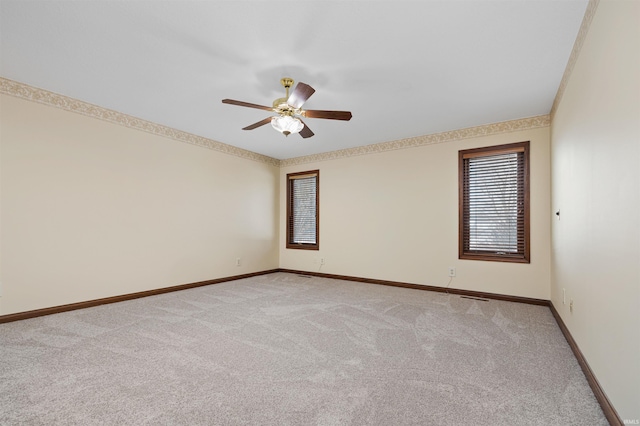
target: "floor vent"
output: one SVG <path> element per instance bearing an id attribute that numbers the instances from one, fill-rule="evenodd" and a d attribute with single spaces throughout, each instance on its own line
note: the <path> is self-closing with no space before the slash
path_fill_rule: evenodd
<path id="1" fill-rule="evenodd" d="M 489 301 L 489 299 L 480 298 L 468 296 L 459 296 L 462 298 L 470 299 L 474 300 L 483 301 Z"/>
<path id="2" fill-rule="evenodd" d="M 312 276 L 308 275 L 303 275 L 299 274 L 296 276 L 304 278 L 312 278 Z"/>

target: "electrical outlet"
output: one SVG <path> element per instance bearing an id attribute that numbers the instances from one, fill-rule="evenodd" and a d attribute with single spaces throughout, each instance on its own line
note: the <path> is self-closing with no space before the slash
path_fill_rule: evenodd
<path id="1" fill-rule="evenodd" d="M 456 275 L 456 269 L 453 267 L 449 267 L 448 269 L 448 273 L 449 277 L 455 277 Z"/>
<path id="2" fill-rule="evenodd" d="M 241 266 L 241 258 L 237 257 L 239 258 L 236 258 L 236 266 Z"/>
<path id="3" fill-rule="evenodd" d="M 324 265 L 325 264 L 325 260 L 324 258 L 320 258 L 320 265 Z"/>
<path id="4" fill-rule="evenodd" d="M 566 291 L 563 287 L 562 292 L 562 300 L 564 306 L 566 303 Z"/>
<path id="5" fill-rule="evenodd" d="M 573 313 L 573 309 L 574 303 L 572 299 L 570 299 L 570 303 L 569 308 L 570 308 L 570 312 Z"/>

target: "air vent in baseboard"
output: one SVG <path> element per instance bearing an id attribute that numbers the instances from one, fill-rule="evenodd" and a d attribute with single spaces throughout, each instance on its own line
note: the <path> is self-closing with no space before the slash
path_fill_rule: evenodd
<path id="1" fill-rule="evenodd" d="M 462 298 L 470 299 L 474 300 L 483 301 L 489 301 L 489 299 L 480 298 L 467 296 L 459 296 Z"/>

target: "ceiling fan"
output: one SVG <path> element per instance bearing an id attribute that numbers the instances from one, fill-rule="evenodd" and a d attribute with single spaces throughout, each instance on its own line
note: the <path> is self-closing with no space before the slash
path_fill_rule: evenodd
<path id="1" fill-rule="evenodd" d="M 298 133 L 304 138 L 308 138 L 314 135 L 307 125 L 302 121 L 300 117 L 309 118 L 318 118 L 349 121 L 352 117 L 351 112 L 347 111 L 311 110 L 302 110 L 302 106 L 310 97 L 316 91 L 310 86 L 301 82 L 298 83 L 290 96 L 289 91 L 295 80 L 284 76 L 279 82 L 286 88 L 286 93 L 285 97 L 274 100 L 271 107 L 240 101 L 229 99 L 223 99 L 222 103 L 260 109 L 277 113 L 277 116 L 269 117 L 243 128 L 243 130 L 252 130 L 271 122 L 272 127 L 287 136 L 292 133 Z"/>

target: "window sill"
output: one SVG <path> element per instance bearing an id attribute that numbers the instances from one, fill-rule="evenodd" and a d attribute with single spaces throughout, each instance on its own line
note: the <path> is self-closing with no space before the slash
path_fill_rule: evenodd
<path id="1" fill-rule="evenodd" d="M 468 253 L 464 253 L 459 255 L 459 259 L 468 260 L 491 261 L 500 262 L 517 263 L 521 263 L 530 264 L 530 258 L 525 256 L 519 255 L 497 255 L 482 253 L 483 254 Z"/>
<path id="2" fill-rule="evenodd" d="M 287 249 L 311 250 L 319 250 L 319 246 L 318 244 L 312 245 L 314 244 L 293 244 L 287 243 L 286 248 Z"/>

